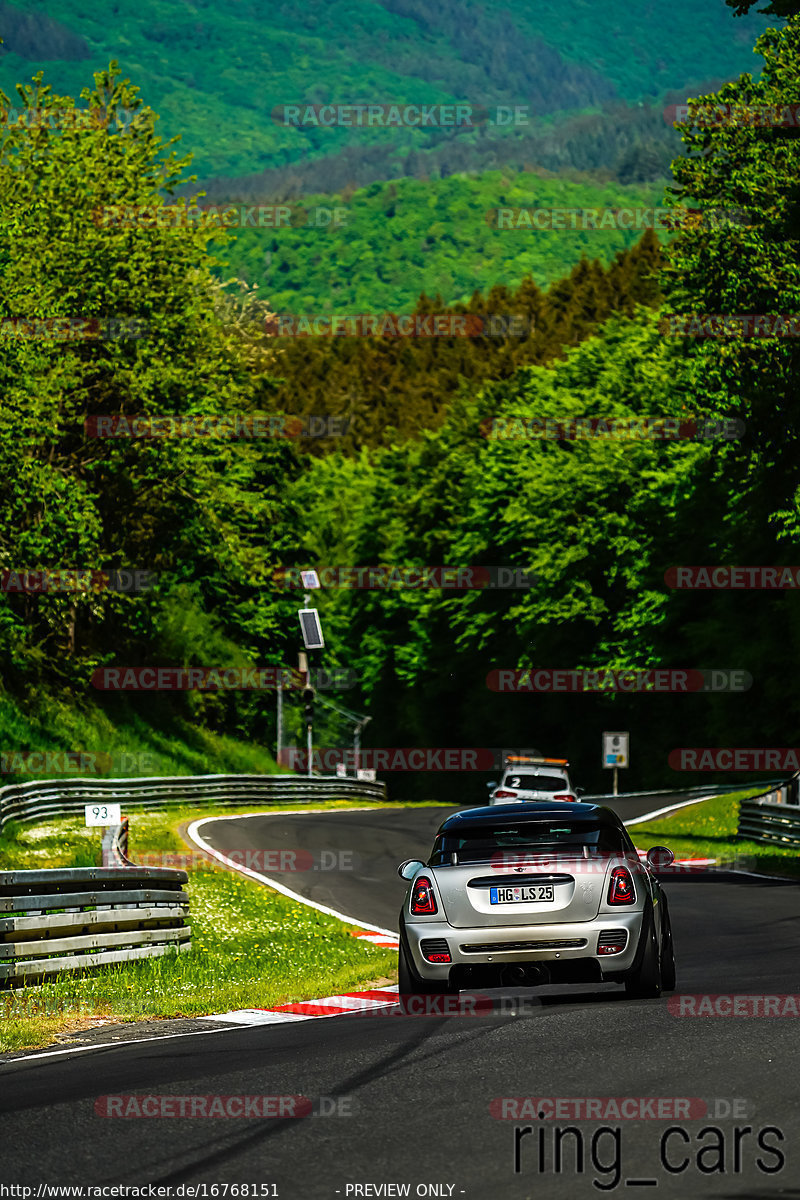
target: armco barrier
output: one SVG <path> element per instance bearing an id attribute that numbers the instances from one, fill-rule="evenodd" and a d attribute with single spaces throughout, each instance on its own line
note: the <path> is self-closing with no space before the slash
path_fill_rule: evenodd
<path id="1" fill-rule="evenodd" d="M 190 949 L 189 900 L 183 888 L 189 876 L 178 869 L 138 867 L 127 858 L 127 821 L 108 829 L 103 839 L 103 867 L 0 872 L 0 985 L 42 978 L 54 974 Z M 214 776 L 198 777 L 39 781 L 0 788 L 0 831 L 8 821 L 28 821 L 83 812 L 85 804 L 117 802 L 128 808 L 154 808 L 170 802 L 212 806 L 308 802 L 328 798 L 386 799 L 386 785 L 334 777 L 262 776 Z"/>
<path id="2" fill-rule="evenodd" d="M 800 847 L 800 771 L 782 784 L 761 795 L 740 802 L 737 836 L 741 838 L 761 843 L 791 847 Z"/>
<path id="3" fill-rule="evenodd" d="M 129 819 L 125 816 L 119 825 L 108 827 L 102 839 L 102 867 L 136 866 L 127 856 L 129 832 Z"/>
<path id="4" fill-rule="evenodd" d="M 0 872 L 0 985 L 38 979 L 59 972 L 145 958 L 190 949 L 189 900 L 183 886 L 189 878 L 185 872 L 170 868 L 116 867 Z"/>
<path id="5" fill-rule="evenodd" d="M 81 813 L 88 803 L 120 802 L 124 808 L 156 808 L 166 803 L 192 803 L 215 806 L 273 803 L 301 803 L 334 798 L 353 798 L 369 800 L 386 800 L 385 783 L 371 783 L 333 776 L 308 778 L 295 775 L 210 775 L 206 776 L 152 777 L 128 779 L 76 779 L 34 782 L 7 786 L 0 790 L 0 832 L 9 820 L 22 821 Z"/>

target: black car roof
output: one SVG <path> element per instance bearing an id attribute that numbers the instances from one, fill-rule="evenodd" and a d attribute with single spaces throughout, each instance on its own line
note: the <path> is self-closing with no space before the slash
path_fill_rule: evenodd
<path id="1" fill-rule="evenodd" d="M 463 810 L 445 819 L 438 829 L 437 833 L 454 832 L 466 826 L 474 826 L 512 823 L 516 825 L 546 821 L 556 818 L 566 819 L 573 823 L 590 822 L 595 823 L 600 822 L 616 828 L 620 828 L 621 822 L 617 814 L 607 807 L 589 803 L 569 802 L 532 801 L 505 805 L 486 806 Z"/>

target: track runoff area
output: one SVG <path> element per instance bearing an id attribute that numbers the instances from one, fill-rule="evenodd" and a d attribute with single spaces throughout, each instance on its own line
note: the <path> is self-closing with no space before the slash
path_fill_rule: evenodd
<path id="1" fill-rule="evenodd" d="M 357 997 L 322 997 L 315 1003 L 339 1019 L 309 1011 L 262 1012 L 263 1024 L 238 1023 L 224 1013 L 156 1039 L 118 1026 L 95 1045 L 65 1047 L 6 1061 L 0 1091 L 6 1179 L 29 1186 L 55 1182 L 77 1186 L 162 1187 L 164 1197 L 236 1194 L 306 1198 L 361 1196 L 574 1197 L 653 1191 L 666 1196 L 765 1196 L 790 1194 L 800 1181 L 800 1131 L 791 1065 L 796 1057 L 796 1028 L 790 1018 L 798 957 L 797 884 L 722 871 L 687 869 L 666 880 L 678 962 L 678 992 L 660 1000 L 629 1000 L 617 985 L 533 989 L 523 997 L 503 988 L 496 995 L 508 1003 L 447 1014 L 399 1014 L 390 989 L 376 988 Z M 192 833 L 233 865 L 347 921 L 360 935 L 392 941 L 406 884 L 396 876 L 397 862 L 425 850 L 447 809 L 428 808 L 286 813 L 198 822 Z M 634 832 L 643 818 L 703 800 L 682 795 L 610 800 Z M 310 854 L 311 870 L 270 873 L 235 863 L 235 850 Z"/>

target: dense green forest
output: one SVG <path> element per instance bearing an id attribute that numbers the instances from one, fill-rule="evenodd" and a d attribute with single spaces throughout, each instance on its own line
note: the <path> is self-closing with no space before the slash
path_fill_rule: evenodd
<path id="1" fill-rule="evenodd" d="M 10 706 L 34 709 L 45 694 L 82 712 L 102 704 L 110 719 L 188 720 L 216 736 L 271 741 L 275 696 L 254 690 L 98 696 L 94 674 L 102 665 L 246 668 L 294 661 L 299 596 L 275 583 L 280 567 L 340 565 L 506 565 L 532 573 L 528 591 L 324 588 L 318 599 L 328 641 L 319 665 L 352 668 L 360 682 L 339 700 L 372 716 L 367 742 L 374 746 L 535 745 L 570 754 L 579 783 L 600 785 L 599 734 L 603 728 L 631 729 L 634 759 L 627 783 L 668 785 L 668 752 L 678 746 L 791 746 L 798 726 L 792 655 L 800 633 L 795 596 L 784 591 L 676 592 L 664 579 L 674 565 L 796 563 L 798 503 L 797 341 L 791 337 L 668 337 L 665 313 L 800 313 L 800 144 L 794 127 L 758 124 L 685 125 L 668 198 L 678 206 L 740 209 L 748 219 L 719 227 L 710 222 L 606 249 L 599 262 L 565 253 L 564 267 L 497 264 L 469 296 L 460 276 L 442 296 L 420 278 L 417 312 L 518 313 L 533 323 L 528 337 L 280 340 L 267 333 L 277 304 L 246 285 L 220 285 L 217 256 L 231 251 L 207 224 L 110 231 L 91 218 L 98 204 L 158 205 L 186 184 L 190 163 L 159 137 L 150 101 L 113 66 L 75 99 L 86 108 L 129 114 L 123 125 L 7 124 L 0 134 L 0 544 L 2 685 Z M 754 678 L 748 693 L 677 695 L 504 695 L 490 690 L 486 676 L 496 668 L 655 667 L 744 669 Z M 352 419 L 346 439 L 98 438 L 87 433 L 86 418 L 96 414 L 254 416 L 343 412 Z M 742 438 L 492 439 L 486 422 L 580 419 L 731 417 L 744 423 Z M 800 104 L 800 17 L 794 16 L 758 40 L 762 72 L 722 86 L 718 102 L 752 106 Z M 136 594 L 106 587 L 14 588 L 9 572 L 119 569 L 153 571 L 154 585 Z M 392 794 L 482 794 L 483 779 L 393 778 Z M 16 104 L 61 112 L 75 101 L 42 83 L 24 89 Z M 345 737 L 331 722 L 319 739 Z"/>
<path id="2" fill-rule="evenodd" d="M 561 227 L 541 229 L 522 225 L 518 210 L 603 210 L 641 212 L 653 223 L 653 209 L 663 201 L 663 187 L 571 180 L 541 172 L 504 173 L 493 171 L 473 176 L 455 174 L 441 180 L 401 180 L 374 184 L 350 193 L 304 197 L 302 204 L 289 204 L 281 228 L 242 228 L 223 252 L 227 272 L 255 286 L 276 312 L 311 313 L 382 311 L 411 312 L 421 292 L 444 297 L 447 303 L 470 300 L 478 281 L 502 282 L 507 286 L 519 285 L 527 275 L 541 288 L 556 281 L 584 256 L 609 263 L 618 250 L 629 248 L 642 236 L 632 215 L 629 228 L 570 228 L 565 216 Z M 515 211 L 503 219 L 508 227 L 498 227 L 497 208 Z"/>
<path id="3" fill-rule="evenodd" d="M 330 192 L 405 175 L 417 177 L 534 164 L 552 170 L 605 168 L 628 182 L 665 175 L 679 143 L 661 113 L 667 92 L 677 101 L 752 66 L 751 45 L 767 21 L 756 12 L 733 23 L 722 0 L 675 0 L 668 7 L 611 0 L 600 8 L 588 1 L 566 6 L 559 0 L 450 0 L 433 8 L 408 0 L 313 0 L 303 5 L 252 0 L 223 4 L 210 0 L 142 0 L 134 6 L 78 0 L 40 0 L 34 8 L 2 0 L 0 15 L 4 49 L 0 59 L 0 86 L 9 94 L 41 67 L 56 90 L 77 96 L 92 73 L 118 58 L 124 73 L 134 79 L 160 116 L 162 136 L 182 135 L 193 150 L 198 177 L 236 196 L 246 184 L 270 196 L 288 188 L 298 192 Z M 299 129 L 282 126 L 271 118 L 276 105 L 360 101 L 429 104 L 458 100 L 480 105 L 526 105 L 531 119 L 526 126 L 459 131 L 451 129 Z"/>

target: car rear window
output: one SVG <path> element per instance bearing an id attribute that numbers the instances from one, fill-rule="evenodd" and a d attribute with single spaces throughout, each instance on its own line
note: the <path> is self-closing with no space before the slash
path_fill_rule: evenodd
<path id="1" fill-rule="evenodd" d="M 568 790 L 567 780 L 562 776 L 539 774 L 509 774 L 505 778 L 502 786 L 523 790 L 537 790 L 551 793 Z"/>
<path id="2" fill-rule="evenodd" d="M 538 852 L 579 857 L 627 853 L 631 848 L 626 834 L 605 822 L 593 821 L 572 822 L 565 820 L 492 825 L 488 823 L 463 827 L 437 835 L 429 865 L 446 865 L 454 861 L 460 863 L 489 861 L 500 853 Z"/>

